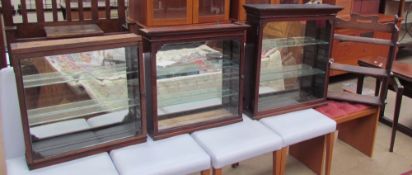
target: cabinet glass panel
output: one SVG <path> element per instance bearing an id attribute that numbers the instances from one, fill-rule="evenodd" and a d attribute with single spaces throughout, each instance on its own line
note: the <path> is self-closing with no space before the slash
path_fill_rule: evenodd
<path id="1" fill-rule="evenodd" d="M 159 130 L 167 129 L 182 126 L 239 116 L 239 90 L 240 82 L 239 78 L 240 74 L 240 49 L 241 43 L 236 40 L 212 40 L 208 41 L 204 41 L 181 43 L 176 43 L 163 45 L 156 55 L 157 79 L 157 102 L 158 124 Z"/>
<path id="2" fill-rule="evenodd" d="M 29 128 L 30 132 L 34 159 L 38 159 L 56 155 L 116 140 L 135 136 L 142 133 L 140 119 L 141 115 L 140 110 L 138 52 L 136 47 L 128 47 L 94 51 L 20 59 L 20 68 L 22 76 Z"/>
<path id="3" fill-rule="evenodd" d="M 224 15 L 225 13 L 225 1 L 223 0 L 199 0 L 199 15 L 202 16 L 207 16 Z"/>
<path id="4" fill-rule="evenodd" d="M 187 1 L 185 0 L 153 0 L 153 7 L 154 19 L 173 19 L 186 18 L 187 8 Z"/>
<path id="5" fill-rule="evenodd" d="M 326 70 L 329 58 L 330 23 L 326 20 L 310 20 L 308 21 L 292 21 L 272 22 L 266 23 L 263 29 L 263 36 L 261 54 L 261 61 L 259 89 L 258 111 L 263 111 L 280 107 L 302 103 L 324 97 Z"/>

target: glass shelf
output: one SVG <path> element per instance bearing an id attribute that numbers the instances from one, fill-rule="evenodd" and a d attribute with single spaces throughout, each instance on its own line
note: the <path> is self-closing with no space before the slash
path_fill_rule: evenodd
<path id="1" fill-rule="evenodd" d="M 163 107 L 181 104 L 199 101 L 204 101 L 210 99 L 228 97 L 233 96 L 238 94 L 239 92 L 229 89 L 210 89 L 204 88 L 206 89 L 199 89 L 177 93 L 171 94 L 159 95 L 158 99 L 159 103 L 159 107 Z"/>
<path id="2" fill-rule="evenodd" d="M 283 79 L 294 78 L 316 75 L 321 74 L 325 74 L 325 71 L 311 67 L 311 66 L 303 64 L 299 65 L 294 65 L 284 66 L 277 68 L 266 68 L 262 69 L 261 77 L 260 78 L 261 82 L 268 81 Z"/>
<path id="3" fill-rule="evenodd" d="M 39 125 L 43 125 L 49 123 L 72 119 L 79 118 L 96 114 L 112 112 L 124 109 L 128 109 L 130 107 L 134 107 L 138 106 L 138 102 L 134 99 L 126 99 L 114 98 L 112 99 L 100 99 L 88 100 L 70 103 L 52 106 L 34 109 L 28 110 L 28 114 L 29 124 L 31 127 Z"/>
<path id="4" fill-rule="evenodd" d="M 329 44 L 329 42 L 318 40 L 314 38 L 310 37 L 290 37 L 288 38 L 283 38 L 269 39 L 265 38 L 262 42 L 263 50 L 269 50 L 275 48 L 298 47 L 302 46 L 321 45 L 325 45 Z"/>
<path id="5" fill-rule="evenodd" d="M 100 81 L 110 81 L 122 79 L 126 80 L 126 74 L 138 73 L 138 71 L 130 71 L 126 72 L 126 67 L 125 63 L 120 65 L 95 68 L 89 68 L 89 69 L 77 72 L 56 72 L 27 75 L 23 76 L 23 81 L 25 89 L 31 88 L 64 83 L 69 83 L 73 82 L 75 83 L 81 80 L 87 80 L 94 79 Z"/>

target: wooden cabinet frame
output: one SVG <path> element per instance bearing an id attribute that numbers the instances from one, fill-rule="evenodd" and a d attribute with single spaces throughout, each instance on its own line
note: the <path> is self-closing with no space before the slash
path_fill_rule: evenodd
<path id="1" fill-rule="evenodd" d="M 235 24 L 218 24 L 214 25 L 202 25 L 186 26 L 172 27 L 150 28 L 140 29 L 139 32 L 143 37 L 145 48 L 145 52 L 150 52 L 150 60 L 146 67 L 146 76 L 147 84 L 146 89 L 149 104 L 147 125 L 148 127 L 148 133 L 155 139 L 161 139 L 185 133 L 189 133 L 197 130 L 220 126 L 242 121 L 242 116 L 243 82 L 242 77 L 244 58 L 244 47 L 247 25 Z M 158 114 L 157 87 L 156 54 L 161 47 L 166 44 L 171 43 L 193 42 L 211 40 L 224 40 L 222 39 L 233 40 L 238 40 L 240 43 L 240 57 L 239 86 L 239 97 L 238 116 L 226 117 L 224 118 L 211 120 L 160 130 L 158 124 L 159 119 Z M 195 109 L 198 110 L 203 110 L 207 112 L 208 108 Z"/>
<path id="2" fill-rule="evenodd" d="M 336 17 L 336 13 L 342 8 L 330 5 L 305 5 L 299 4 L 293 5 L 290 4 L 286 5 L 245 5 L 248 15 L 248 19 L 247 23 L 252 26 L 248 31 L 248 55 L 250 59 L 246 59 L 245 76 L 245 88 L 245 93 L 244 112 L 248 115 L 258 119 L 269 116 L 305 109 L 312 108 L 326 103 L 328 80 L 329 67 L 327 63 L 325 66 L 325 74 L 323 88 L 324 86 L 323 97 L 305 102 L 301 102 L 297 104 L 261 111 L 258 111 L 259 87 L 261 64 L 261 55 L 263 35 L 263 29 L 265 25 L 270 22 L 290 21 L 307 20 L 322 20 L 329 21 L 330 26 L 329 47 L 328 58 L 330 58 L 334 28 L 334 21 Z"/>
<path id="3" fill-rule="evenodd" d="M 124 47 L 135 47 L 138 49 L 137 54 L 138 60 L 135 60 L 140 70 L 142 70 L 143 64 L 142 56 L 143 50 L 142 48 L 141 37 L 134 34 L 119 34 L 117 35 L 99 36 L 93 37 L 69 39 L 57 40 L 38 41 L 23 43 L 18 43 L 12 44 L 11 57 L 12 55 L 12 63 L 16 76 L 19 102 L 26 150 L 26 158 L 30 169 L 39 168 L 95 154 L 109 151 L 113 149 L 137 143 L 146 141 L 146 105 L 144 89 L 144 78 L 143 71 L 138 71 L 139 85 L 139 90 L 135 93 L 139 93 L 140 97 L 139 102 L 141 107 L 136 109 L 140 111 L 140 132 L 132 136 L 91 145 L 78 149 L 71 150 L 63 153 L 39 158 L 35 159 L 35 154 L 33 150 L 32 143 L 33 135 L 31 134 L 28 116 L 28 111 L 25 98 L 26 98 L 23 81 L 23 74 L 20 66 L 22 61 L 26 59 L 53 55 L 57 55 L 84 52 Z M 91 128 L 87 131 L 91 131 L 98 128 Z M 10 116 L 14 117 L 18 116 Z"/>

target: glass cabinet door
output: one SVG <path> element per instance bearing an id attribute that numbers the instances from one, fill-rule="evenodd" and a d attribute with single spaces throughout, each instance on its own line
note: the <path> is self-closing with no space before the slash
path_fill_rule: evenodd
<path id="1" fill-rule="evenodd" d="M 195 0 L 194 3 L 194 8 L 198 8 L 199 9 L 194 9 L 194 13 L 193 20 L 194 23 L 221 23 L 229 20 L 229 11 L 230 1 L 228 0 Z"/>
<path id="2" fill-rule="evenodd" d="M 310 20 L 306 21 L 288 21 L 270 22 L 265 24 L 263 30 L 263 37 L 261 45 L 261 58 L 260 73 L 258 100 L 258 112 L 301 103 L 323 98 L 325 97 L 324 91 L 325 89 L 324 85 L 327 77 L 326 72 L 329 56 L 329 42 L 331 31 L 330 23 L 326 20 Z"/>
<path id="3" fill-rule="evenodd" d="M 20 64 L 27 116 L 32 146 L 32 156 L 34 160 L 50 157 L 85 148 L 142 134 L 141 111 L 140 106 L 138 52 L 137 47 L 131 46 L 127 47 L 49 56 L 19 59 Z"/>
<path id="4" fill-rule="evenodd" d="M 156 55 L 157 97 L 158 130 L 163 130 L 200 123 L 219 120 L 239 116 L 239 112 L 240 60 L 240 51 L 241 43 L 236 40 L 210 40 L 204 41 L 166 44 L 162 46 Z"/>
<path id="5" fill-rule="evenodd" d="M 223 0 L 199 0 L 199 15 L 202 16 L 209 16 L 224 15 L 225 13 L 225 1 Z"/>
<path id="6" fill-rule="evenodd" d="M 153 5 L 153 17 L 155 20 L 162 19 L 184 19 L 187 17 L 187 13 L 188 7 L 187 0 L 154 0 L 152 1 Z"/>

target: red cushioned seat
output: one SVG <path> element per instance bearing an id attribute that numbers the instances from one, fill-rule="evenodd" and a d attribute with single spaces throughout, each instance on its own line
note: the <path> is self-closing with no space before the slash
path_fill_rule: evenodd
<path id="1" fill-rule="evenodd" d="M 316 108 L 316 110 L 331 118 L 336 118 L 353 113 L 361 111 L 365 109 L 370 108 L 366 105 L 353 103 L 344 102 L 332 101 L 328 101 L 327 105 L 326 105 Z"/>

